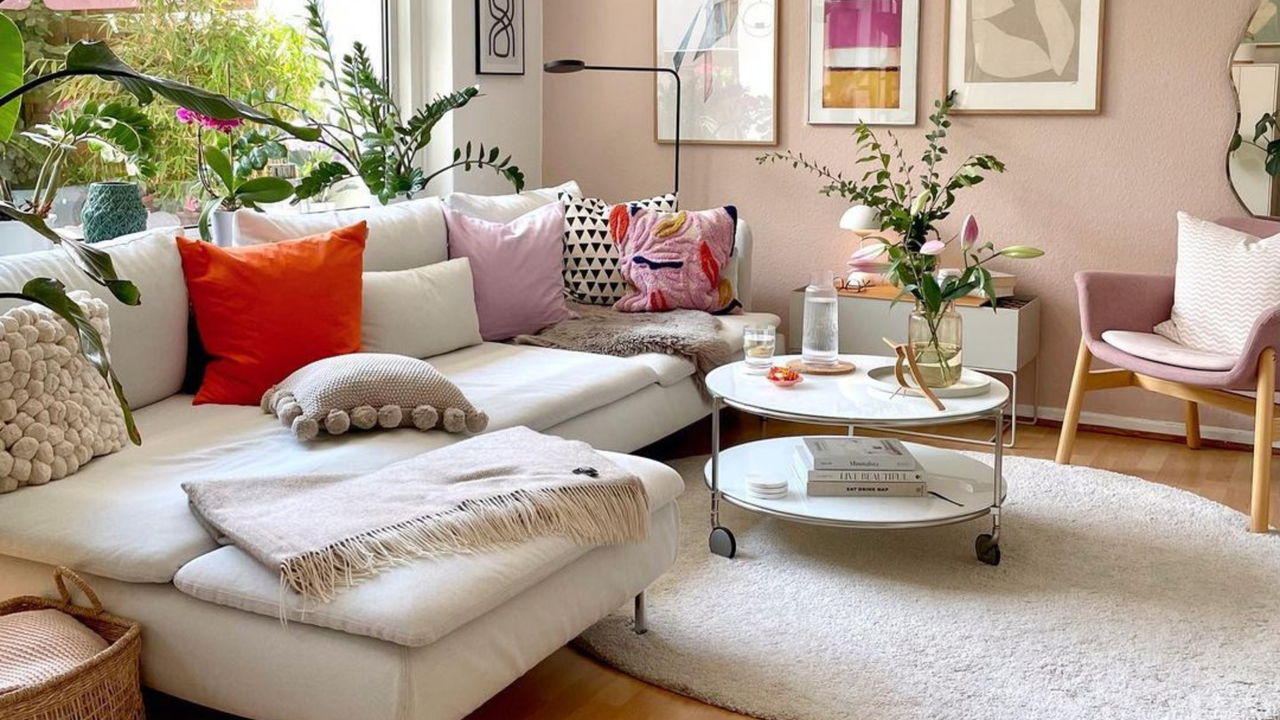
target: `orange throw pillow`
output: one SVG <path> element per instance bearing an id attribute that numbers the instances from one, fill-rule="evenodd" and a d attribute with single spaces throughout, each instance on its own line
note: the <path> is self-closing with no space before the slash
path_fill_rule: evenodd
<path id="1" fill-rule="evenodd" d="M 225 249 L 202 241 L 176 238 L 200 339 L 210 359 L 193 404 L 259 405 L 264 392 L 296 370 L 319 359 L 360 351 L 363 253 L 367 236 L 366 222 L 297 240 Z"/>

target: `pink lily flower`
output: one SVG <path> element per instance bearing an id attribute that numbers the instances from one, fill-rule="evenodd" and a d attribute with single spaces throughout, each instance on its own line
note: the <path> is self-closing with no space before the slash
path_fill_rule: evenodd
<path id="1" fill-rule="evenodd" d="M 945 250 L 947 244 L 939 240 L 930 240 L 922 245 L 919 252 L 924 255 L 935 256 L 942 254 Z"/>
<path id="2" fill-rule="evenodd" d="M 976 244 L 980 236 L 979 226 L 974 216 L 971 214 L 966 216 L 963 223 L 961 233 L 961 238 L 962 242 L 965 247 L 971 247 Z"/>

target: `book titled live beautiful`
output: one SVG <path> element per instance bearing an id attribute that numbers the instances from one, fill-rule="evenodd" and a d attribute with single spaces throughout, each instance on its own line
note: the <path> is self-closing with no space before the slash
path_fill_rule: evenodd
<path id="1" fill-rule="evenodd" d="M 799 448 L 806 463 L 811 469 L 821 471 L 861 470 L 870 471 L 915 471 L 917 467 L 916 460 L 899 440 L 887 438 L 828 437 L 805 438 Z"/>
<path id="2" fill-rule="evenodd" d="M 802 449 L 797 447 L 794 456 L 795 469 L 798 477 L 803 484 L 807 495 L 813 497 L 923 497 L 927 491 L 927 484 L 922 473 L 918 468 L 910 471 L 871 471 L 867 470 L 833 471 L 813 470 Z"/>

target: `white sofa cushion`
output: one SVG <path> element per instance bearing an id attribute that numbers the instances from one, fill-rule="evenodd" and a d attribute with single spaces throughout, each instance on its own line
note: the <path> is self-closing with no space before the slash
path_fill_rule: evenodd
<path id="1" fill-rule="evenodd" d="M 1239 360 L 1238 355 L 1205 351 L 1181 345 L 1165 337 L 1152 333 L 1110 330 L 1103 332 L 1101 337 L 1103 341 L 1130 355 L 1160 363 L 1179 367 L 1210 371 L 1225 371 L 1233 369 Z"/>
<path id="2" fill-rule="evenodd" d="M 237 211 L 235 219 L 237 228 L 235 245 L 253 245 L 300 238 L 352 225 L 365 220 L 368 224 L 368 235 L 364 257 L 364 271 L 404 270 L 444 261 L 448 256 L 442 203 L 439 198 L 424 198 L 391 205 L 340 211 L 300 214 L 268 214 L 247 210 Z"/>
<path id="3" fill-rule="evenodd" d="M 559 186 L 528 191 L 522 193 L 496 196 L 478 195 L 456 192 L 445 197 L 445 204 L 456 211 L 469 216 L 494 223 L 507 224 L 527 213 L 557 201 L 559 193 L 565 193 L 575 196 L 581 196 L 581 191 L 576 181 L 570 181 Z"/>
<path id="4" fill-rule="evenodd" d="M 381 574 L 375 582 L 367 582 L 344 591 L 332 602 L 304 607 L 298 595 L 290 593 L 284 597 L 287 619 L 414 647 L 428 645 L 522 593 L 585 554 L 590 549 L 563 538 L 541 538 L 497 551 L 422 559 Z M 252 559 L 238 548 L 228 547 L 192 560 L 177 573 L 173 582 L 181 591 L 199 599 L 271 617 L 281 616 L 279 575 Z M 649 496 L 651 512 L 657 513 L 667 507 L 685 488 L 677 472 L 655 461 L 607 452 L 610 459 L 639 476 Z"/>
<path id="5" fill-rule="evenodd" d="M 0 504 L 0 554 L 56 565 L 65 564 L 85 572 L 131 582 L 170 582 L 179 567 L 217 547 L 188 509 L 180 484 L 188 479 L 233 478 L 270 473 L 286 474 L 367 472 L 373 463 L 390 464 L 459 440 L 459 436 L 407 429 L 323 439 L 301 447 L 288 430 L 256 407 L 192 405 L 189 395 L 177 395 L 138 412 L 135 417 L 146 442 L 82 467 L 75 482 L 62 482 L 6 494 Z M 491 430 L 523 425 L 542 431 L 656 384 L 656 374 L 639 361 L 540 348 L 485 344 L 434 358 L 432 363 L 457 384 L 475 405 L 489 413 Z"/>
<path id="6" fill-rule="evenodd" d="M 482 343 L 469 259 L 461 258 L 409 270 L 364 273 L 362 303 L 362 351 L 399 354 L 415 358 L 427 358 Z"/>
<path id="7" fill-rule="evenodd" d="M 110 352 L 114 368 L 133 407 L 138 409 L 167 398 L 181 389 L 186 365 L 189 301 L 180 258 L 174 238 L 181 231 L 177 228 L 164 228 L 122 237 L 95 246 L 109 252 L 119 276 L 133 281 L 141 291 L 142 305 L 130 307 L 119 302 L 109 292 L 82 273 L 71 258 L 61 249 L 0 258 L 0 287 L 18 291 L 27 280 L 40 276 L 58 279 L 70 289 L 81 289 L 106 302 L 111 320 L 112 340 Z M 0 302 L 0 313 L 24 303 L 20 301 Z"/>

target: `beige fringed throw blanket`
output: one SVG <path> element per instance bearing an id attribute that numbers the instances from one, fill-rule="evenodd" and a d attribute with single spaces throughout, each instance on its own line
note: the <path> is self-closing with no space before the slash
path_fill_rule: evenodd
<path id="1" fill-rule="evenodd" d="M 616 544 L 643 541 L 648 535 L 648 498 L 639 478 L 616 465 L 584 443 L 551 437 L 520 427 L 480 436 L 358 476 L 300 476 L 183 483 L 192 510 L 205 525 L 268 567 L 280 570 L 282 590 L 289 587 L 308 601 L 330 601 L 339 590 L 409 560 L 433 555 L 482 551 L 546 536 L 567 537 L 583 545 Z"/>
<path id="2" fill-rule="evenodd" d="M 692 362 L 696 368 L 695 380 L 705 395 L 704 380 L 707 373 L 731 360 L 736 350 L 720 337 L 722 323 L 718 318 L 703 311 L 677 310 L 660 313 L 625 313 L 604 307 L 571 303 L 571 308 L 579 317 L 560 322 L 534 335 L 521 335 L 513 343 L 623 357 L 629 357 L 649 353 L 657 353 L 680 356 Z"/>

